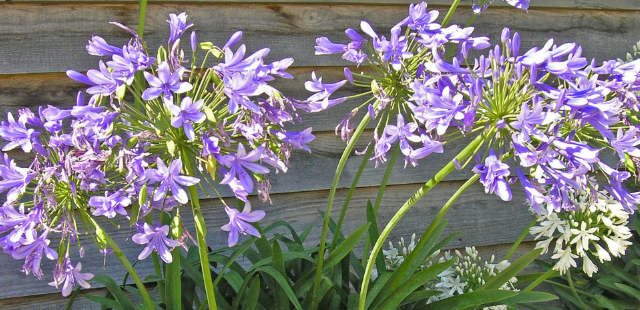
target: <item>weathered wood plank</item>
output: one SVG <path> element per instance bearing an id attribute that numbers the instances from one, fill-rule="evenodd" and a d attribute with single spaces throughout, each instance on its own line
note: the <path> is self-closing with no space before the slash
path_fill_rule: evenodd
<path id="1" fill-rule="evenodd" d="M 52 294 L 34 295 L 34 296 L 0 299 L 0 308 L 7 310 L 56 310 L 65 308 L 68 302 L 68 298 L 63 298 L 60 294 Z M 511 244 L 501 244 L 497 245 L 477 247 L 480 256 L 484 258 L 488 259 L 494 254 L 497 262 L 509 251 Z M 95 309 L 97 305 L 80 296 L 87 294 L 104 296 L 106 290 L 102 289 L 83 290 L 81 295 L 78 296 L 71 309 L 76 310 Z M 535 242 L 523 242 L 513 255 L 513 259 L 516 259 L 534 248 Z M 464 248 L 460 248 L 459 251 L 464 251 Z M 530 272 L 529 268 L 524 271 Z"/>
<path id="2" fill-rule="evenodd" d="M 539 8 L 571 8 L 594 9 L 633 10 L 638 10 L 640 5 L 634 0 L 610 0 L 606 1 L 598 0 L 533 0 L 530 6 L 534 9 Z M 323 3 L 347 4 L 407 4 L 421 2 L 416 0 L 322 0 Z M 9 0 L 12 2 L 51 2 L 62 3 L 85 2 L 107 2 L 104 0 Z M 257 3 L 309 3 L 311 4 L 319 2 L 312 0 L 252 0 L 246 2 Z M 237 0 L 189 0 L 189 2 L 218 3 L 240 3 L 243 1 Z M 428 0 L 428 4 L 432 6 L 447 6 L 451 4 L 453 0 Z M 493 2 L 492 7 L 508 7 L 507 3 L 499 0 Z M 462 0 L 460 6 L 469 6 L 475 1 L 469 0 Z M 170 2 L 166 0 L 150 0 L 149 3 L 157 3 Z M 135 0 L 117 0 L 120 2 L 138 2 Z M 183 0 L 174 0 L 173 2 L 179 2 Z"/>
<path id="3" fill-rule="evenodd" d="M 211 40 L 218 44 L 223 43 L 233 31 L 241 29 L 245 30 L 245 39 L 250 50 L 265 46 L 272 47 L 272 60 L 290 56 L 296 57 L 296 65 L 311 66 L 344 65 L 338 57 L 332 56 L 317 57 L 312 54 L 315 38 L 320 35 L 325 35 L 335 40 L 344 40 L 343 30 L 347 27 L 357 27 L 359 19 L 366 19 L 379 30 L 388 29 L 406 15 L 407 7 L 403 5 L 251 4 L 163 3 L 149 5 L 146 35 L 150 46 L 156 46 L 165 41 L 168 31 L 165 19 L 169 12 L 185 11 L 189 13 L 201 40 Z M 116 20 L 134 27 L 137 22 L 137 7 L 131 4 L 0 4 L 0 74 L 39 72 L 60 72 L 70 68 L 82 70 L 96 66 L 97 58 L 85 54 L 84 45 L 92 33 L 100 34 L 115 44 L 121 44 L 127 40 L 125 33 L 118 28 L 108 25 L 107 21 Z M 526 12 L 505 8 L 494 8 L 479 16 L 475 23 L 477 34 L 487 34 L 496 39 L 504 25 L 521 32 L 523 49 L 542 43 L 552 36 L 559 42 L 576 41 L 584 46 L 584 56 L 603 58 L 623 57 L 626 49 L 640 38 L 636 30 L 640 27 L 640 20 L 634 11 L 607 11 L 564 9 L 543 10 L 533 9 Z M 472 15 L 469 7 L 461 9 L 454 17 L 453 22 L 464 23 Z"/>
<path id="4" fill-rule="evenodd" d="M 521 190 L 514 188 L 513 202 L 502 202 L 494 195 L 484 195 L 481 185 L 475 185 L 466 192 L 451 209 L 446 217 L 449 221 L 445 234 L 456 232 L 461 232 L 447 247 L 456 248 L 469 245 L 484 246 L 513 242 L 530 221 L 531 216 L 522 202 L 525 198 Z M 315 225 L 309 237 L 309 242 L 317 242 L 321 231 L 319 224 L 320 220 L 318 210 L 323 210 L 326 205 L 327 190 L 287 194 L 277 194 L 272 196 L 273 205 L 267 206 L 254 200 L 254 208 L 266 209 L 267 213 L 263 226 L 281 220 L 287 222 L 300 231 L 310 225 Z M 0 285 L 4 288 L 0 293 L 0 299 L 48 293 L 56 291 L 47 285 L 52 265 L 51 261 L 43 261 L 43 267 L 46 271 L 44 280 L 37 281 L 20 273 L 21 263 L 4 254 L 0 254 Z M 392 238 L 406 237 L 415 232 L 420 234 L 426 227 L 444 203 L 463 182 L 444 182 L 434 189 L 411 210 L 392 234 Z M 204 217 L 209 228 L 208 243 L 212 248 L 217 248 L 226 243 L 226 234 L 218 228 L 227 222 L 227 218 L 220 203 L 214 200 L 204 200 L 203 205 Z M 102 267 L 103 256 L 95 251 L 93 244 L 85 238 L 81 238 L 87 254 L 84 259 L 83 270 L 98 273 L 105 273 L 117 278 L 123 276 L 123 271 L 114 255 L 108 255 L 106 269 Z M 379 223 L 386 223 L 405 200 L 417 189 L 417 185 L 388 186 L 380 208 Z M 377 191 L 376 187 L 358 189 L 353 196 L 345 222 L 345 231 L 351 231 L 364 223 L 366 201 L 374 198 Z M 132 243 L 129 239 L 134 231 L 120 220 L 123 225 L 120 229 L 105 224 L 105 227 L 130 259 L 135 259 L 143 247 Z M 153 268 L 150 260 L 146 260 L 136 265 L 136 269 L 143 275 L 151 274 Z M 334 216 L 337 216 L 344 201 L 345 191 L 341 190 L 337 196 Z M 189 210 L 184 210 L 183 220 L 194 236 L 193 223 Z"/>

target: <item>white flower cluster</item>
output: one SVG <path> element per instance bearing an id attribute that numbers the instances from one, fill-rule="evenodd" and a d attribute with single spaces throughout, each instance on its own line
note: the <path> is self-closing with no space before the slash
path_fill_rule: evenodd
<path id="1" fill-rule="evenodd" d="M 582 270 L 590 277 L 599 270 L 590 258 L 595 258 L 602 262 L 611 260 L 611 256 L 618 257 L 625 254 L 627 247 L 632 244 L 627 240 L 633 235 L 627 225 L 629 215 L 617 201 L 606 192 L 601 191 L 594 195 L 584 193 L 575 198 L 576 208 L 572 211 L 549 212 L 545 215 L 538 216 L 538 225 L 531 228 L 530 232 L 538 241 L 535 247 L 543 249 L 543 254 L 547 253 L 553 242 L 553 254 L 551 258 L 557 261 L 553 268 L 563 274 L 570 268 L 577 266 L 576 258 L 582 258 Z"/>
<path id="2" fill-rule="evenodd" d="M 439 291 L 440 293 L 429 298 L 427 303 L 432 303 L 452 296 L 474 291 L 481 287 L 492 277 L 507 268 L 511 264 L 506 260 L 496 263 L 493 254 L 490 260 L 486 261 L 479 254 L 475 247 L 466 247 L 464 253 L 456 250 L 453 256 L 448 250 L 441 255 L 439 250 L 434 253 L 426 259 L 420 270 L 427 268 L 436 262 L 442 262 L 454 260 L 454 263 L 448 268 L 438 275 L 436 279 L 425 284 L 423 289 Z M 416 237 L 414 233 L 408 245 L 402 237 L 396 247 L 389 241 L 389 250 L 383 250 L 387 269 L 391 271 L 396 269 L 413 250 L 416 245 Z M 513 277 L 499 289 L 506 290 L 515 290 L 517 279 Z M 483 308 L 485 310 L 501 310 L 508 308 L 504 305 L 496 305 Z"/>

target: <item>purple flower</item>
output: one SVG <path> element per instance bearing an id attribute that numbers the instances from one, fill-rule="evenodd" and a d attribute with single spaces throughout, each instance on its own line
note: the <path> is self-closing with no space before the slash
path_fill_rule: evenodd
<path id="1" fill-rule="evenodd" d="M 440 23 L 435 22 L 439 15 L 439 12 L 436 10 L 432 10 L 427 12 L 427 2 L 422 2 L 418 4 L 410 4 L 409 9 L 409 13 L 407 18 L 405 22 L 407 26 L 411 29 L 416 30 L 421 33 L 428 32 L 438 31 L 441 27 Z"/>
<path id="2" fill-rule="evenodd" d="M 540 215 L 543 211 L 544 205 L 548 200 L 538 189 L 534 187 L 526 176 L 522 172 L 519 168 L 516 171 L 521 184 L 523 188 L 532 209 Z"/>
<path id="3" fill-rule="evenodd" d="M 217 160 L 222 164 L 230 169 L 224 173 L 224 176 L 221 182 L 223 184 L 228 184 L 234 189 L 232 185 L 236 186 L 236 190 L 245 191 L 249 193 L 253 191 L 253 182 L 251 176 L 245 169 L 245 168 L 257 174 L 265 174 L 269 173 L 269 169 L 256 163 L 265 152 L 264 147 L 259 147 L 247 153 L 243 144 L 239 143 L 238 145 L 237 152 L 222 156 Z M 232 183 L 235 179 L 238 183 Z"/>
<path id="4" fill-rule="evenodd" d="M 107 68 L 103 61 L 99 61 L 99 71 L 94 69 L 88 70 L 86 76 L 76 71 L 70 70 L 66 71 L 67 76 L 75 81 L 89 85 L 92 85 L 85 91 L 88 93 L 94 95 L 101 95 L 108 96 L 114 93 L 118 85 L 118 83 L 113 77 L 111 73 Z"/>
<path id="5" fill-rule="evenodd" d="M 113 70 L 112 75 L 115 78 L 129 85 L 132 83 L 136 72 L 146 69 L 153 63 L 154 58 L 148 56 L 140 44 L 134 43 L 130 43 L 122 48 L 122 55 L 113 55 L 111 61 L 107 62 L 108 67 Z"/>
<path id="6" fill-rule="evenodd" d="M 206 119 L 205 114 L 201 112 L 204 102 L 203 98 L 193 103 L 192 98 L 187 96 L 182 99 L 180 107 L 173 105 L 169 105 L 169 108 L 173 116 L 171 120 L 171 125 L 176 128 L 183 127 L 186 135 L 189 141 L 193 141 L 195 139 L 194 135 L 195 135 L 193 126 L 190 122 L 197 123 L 202 123 Z"/>
<path id="7" fill-rule="evenodd" d="M 184 93 L 192 89 L 192 85 L 187 82 L 180 82 L 183 71 L 184 70 L 181 68 L 172 73 L 168 62 L 163 62 L 158 66 L 157 77 L 148 72 L 144 71 L 144 75 L 150 86 L 143 92 L 141 97 L 145 100 L 153 100 L 162 94 L 165 102 L 171 103 L 173 99 L 173 93 L 179 94 Z"/>
<path id="8" fill-rule="evenodd" d="M 332 43 L 327 37 L 320 37 L 316 39 L 315 54 L 318 55 L 326 55 L 330 54 L 343 53 L 342 58 L 346 60 L 350 61 L 359 65 L 363 63 L 367 56 L 367 55 L 360 50 L 367 41 L 354 30 L 349 28 L 345 30 L 346 35 L 353 41 L 347 44 Z"/>
<path id="9" fill-rule="evenodd" d="M 62 296 L 66 297 L 70 295 L 72 290 L 77 284 L 84 288 L 90 288 L 91 286 L 87 281 L 91 280 L 95 276 L 90 273 L 81 273 L 82 267 L 80 262 L 73 267 L 69 258 L 70 257 L 65 257 L 60 265 L 56 265 L 53 281 L 48 284 L 57 288 L 57 287 L 62 285 Z"/>
<path id="10" fill-rule="evenodd" d="M 510 175 L 509 166 L 501 162 L 497 157 L 493 150 L 490 150 L 489 154 L 485 159 L 485 163 L 476 165 L 473 169 L 474 173 L 480 174 L 480 182 L 484 185 L 486 193 L 496 193 L 503 201 L 510 201 L 512 197 L 511 191 L 507 181 L 506 177 Z"/>
<path id="11" fill-rule="evenodd" d="M 224 92 L 229 99 L 229 113 L 234 114 L 241 106 L 255 113 L 260 114 L 261 112 L 259 107 L 250 99 L 248 97 L 261 95 L 265 90 L 262 84 L 255 82 L 254 75 L 250 74 L 233 73 L 224 77 Z"/>
<path id="12" fill-rule="evenodd" d="M 637 209 L 637 205 L 640 205 L 640 192 L 635 192 L 631 193 L 627 191 L 624 187 L 622 183 L 632 175 L 626 171 L 618 171 L 613 169 L 602 163 L 598 164 L 603 170 L 603 171 L 609 175 L 609 185 L 605 187 L 610 194 L 618 201 L 627 212 L 632 213 Z"/>
<path id="13" fill-rule="evenodd" d="M 308 112 L 318 112 L 329 108 L 346 100 L 346 97 L 329 100 L 329 98 L 335 91 L 343 86 L 348 81 L 344 80 L 334 83 L 330 83 L 326 84 L 322 83 L 322 77 L 316 77 L 315 72 L 312 72 L 312 81 L 305 81 L 305 89 L 314 93 L 305 101 L 309 105 L 304 109 Z"/>
<path id="14" fill-rule="evenodd" d="M 45 255 L 49 260 L 55 260 L 58 256 L 54 250 L 48 247 L 50 241 L 47 237 L 48 232 L 46 232 L 32 242 L 19 246 L 10 253 L 13 259 L 25 259 L 22 271 L 27 274 L 31 273 L 39 280 L 43 273 L 40 267 L 43 251 Z"/>
<path id="15" fill-rule="evenodd" d="M 123 195 L 121 191 L 116 191 L 110 195 L 105 191 L 105 196 L 92 196 L 89 200 L 89 205 L 94 208 L 92 214 L 96 216 L 104 215 L 108 218 L 114 218 L 118 214 L 122 215 L 127 216 L 125 208 L 131 204 L 131 199 Z"/>
<path id="16" fill-rule="evenodd" d="M 168 41 L 168 45 L 171 46 L 175 41 L 181 37 L 183 33 L 193 25 L 193 23 L 187 24 L 187 14 L 184 12 L 177 14 L 170 13 L 167 22 L 170 26 L 170 35 Z"/>
<path id="17" fill-rule="evenodd" d="M 62 121 L 67 118 L 71 116 L 71 110 L 67 110 L 59 109 L 50 105 L 42 111 L 42 115 L 46 121 L 43 126 L 50 132 L 56 132 L 62 130 Z"/>
<path id="18" fill-rule="evenodd" d="M 529 4 L 530 0 L 505 0 L 508 4 L 515 7 L 519 9 L 523 9 L 525 10 L 529 8 Z"/>
<path id="19" fill-rule="evenodd" d="M 181 245 L 181 243 L 167 237 L 169 230 L 169 226 L 167 225 L 151 227 L 148 223 L 144 223 L 142 231 L 132 236 L 132 241 L 138 244 L 148 244 L 139 255 L 137 260 L 144 260 L 154 251 L 156 251 L 163 261 L 168 264 L 172 262 L 172 256 L 170 251 L 175 247 Z"/>
<path id="20" fill-rule="evenodd" d="M 35 147 L 39 146 L 40 144 L 37 138 L 40 133 L 30 128 L 26 128 L 27 118 L 20 118 L 18 122 L 16 122 L 12 114 L 8 112 L 7 121 L 0 122 L 0 136 L 10 142 L 2 148 L 2 151 L 9 151 L 17 147 L 21 147 L 24 152 L 29 153 Z"/>
<path id="21" fill-rule="evenodd" d="M 316 137 L 312 133 L 312 128 L 311 127 L 299 132 L 290 132 L 274 131 L 273 133 L 282 141 L 291 145 L 296 148 L 308 151 L 306 152 L 311 152 L 311 150 L 307 144 L 312 141 Z"/>
<path id="22" fill-rule="evenodd" d="M 618 130 L 616 139 L 611 141 L 610 144 L 617 152 L 621 161 L 625 160 L 624 155 L 626 153 L 634 157 L 640 157 L 640 149 L 636 148 L 636 145 L 640 144 L 640 139 L 637 134 L 638 134 L 638 127 L 632 127 L 624 133 L 621 127 Z"/>
<path id="23" fill-rule="evenodd" d="M 16 165 L 14 161 L 4 154 L 4 164 L 0 164 L 0 176 L 2 179 L 0 182 L 0 193 L 7 191 L 6 198 L 6 203 L 10 203 L 17 201 L 18 197 L 24 193 L 27 186 L 36 174 L 27 168 L 21 168 Z"/>
<path id="24" fill-rule="evenodd" d="M 155 193 L 153 197 L 153 201 L 157 201 L 165 197 L 168 191 L 170 190 L 173 196 L 179 203 L 184 204 L 188 203 L 188 197 L 186 191 L 180 186 L 191 186 L 197 184 L 200 180 L 197 178 L 188 176 L 180 175 L 182 167 L 182 163 L 180 159 L 174 159 L 168 168 L 160 158 L 157 158 L 157 169 L 147 169 L 146 174 L 151 184 L 161 183 L 155 190 Z"/>
<path id="25" fill-rule="evenodd" d="M 90 55 L 99 56 L 103 56 L 122 55 L 122 49 L 116 47 L 109 44 L 100 36 L 94 35 L 88 42 L 86 46 L 86 50 Z"/>
<path id="26" fill-rule="evenodd" d="M 232 247 L 237 244 L 240 234 L 246 235 L 247 234 L 252 235 L 259 238 L 261 236 L 257 229 L 248 223 L 257 222 L 264 218 L 265 212 L 261 210 L 252 211 L 249 202 L 245 202 L 245 206 L 242 212 L 236 209 L 225 206 L 225 210 L 229 218 L 229 223 L 222 226 L 221 230 L 229 232 L 228 239 L 228 246 Z"/>
<path id="27" fill-rule="evenodd" d="M 209 136 L 203 135 L 202 138 L 203 143 L 202 156 L 205 157 L 212 155 L 216 155 L 220 153 L 219 140 L 217 137 L 213 136 Z"/>

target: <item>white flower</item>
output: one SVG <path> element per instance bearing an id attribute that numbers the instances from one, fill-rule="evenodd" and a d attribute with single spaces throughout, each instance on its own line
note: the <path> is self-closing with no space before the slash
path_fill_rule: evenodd
<path id="1" fill-rule="evenodd" d="M 558 251 L 552 257 L 552 259 L 558 259 L 558 262 L 554 265 L 553 269 L 559 271 L 561 275 L 565 273 L 571 267 L 576 267 L 577 265 L 574 259 L 578 257 L 577 255 L 572 253 L 570 246 L 566 248 Z"/>
<path id="2" fill-rule="evenodd" d="M 631 244 L 631 243 L 625 240 L 619 239 L 613 239 L 606 237 L 608 236 L 603 236 L 603 239 L 607 245 L 608 248 L 611 255 L 615 257 L 620 257 L 620 256 L 625 254 L 626 250 L 626 247 Z"/>
<path id="3" fill-rule="evenodd" d="M 584 273 L 588 275 L 589 277 L 593 277 L 591 276 L 598 271 L 598 267 L 585 255 L 584 257 L 583 255 L 583 269 Z"/>
<path id="4" fill-rule="evenodd" d="M 584 251 L 588 251 L 589 247 L 589 240 L 597 241 L 601 239 L 593 234 L 599 229 L 595 227 L 587 229 L 587 223 L 582 221 L 580 229 L 570 229 L 571 234 L 575 235 L 571 241 L 571 244 L 576 244 L 576 250 L 579 256 L 584 256 Z"/>
<path id="5" fill-rule="evenodd" d="M 600 262 L 609 261 L 611 260 L 611 256 L 609 254 L 603 247 L 596 243 L 594 246 L 596 250 L 596 256 L 599 258 Z"/>

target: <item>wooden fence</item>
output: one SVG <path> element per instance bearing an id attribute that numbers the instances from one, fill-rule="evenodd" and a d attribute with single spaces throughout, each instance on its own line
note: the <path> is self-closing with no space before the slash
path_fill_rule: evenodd
<path id="1" fill-rule="evenodd" d="M 176 1 L 149 1 L 145 37 L 151 47 L 160 45 L 168 36 L 167 17 L 169 13 L 184 11 L 188 13 L 200 40 L 223 44 L 233 31 L 244 30 L 244 41 L 250 50 L 266 46 L 271 48 L 271 59 L 293 56 L 295 81 L 278 81 L 277 86 L 286 94 L 299 98 L 307 97 L 302 85 L 313 70 L 323 75 L 326 82 L 342 79 L 342 61 L 334 56 L 314 56 L 314 43 L 317 36 L 324 35 L 337 41 L 344 40 L 343 30 L 347 27 L 357 27 L 361 19 L 367 19 L 377 30 L 386 31 L 407 14 L 407 0 L 270 0 L 248 2 L 220 0 Z M 75 101 L 75 93 L 83 86 L 68 79 L 63 72 L 68 69 L 82 71 L 96 66 L 97 58 L 86 54 L 84 47 L 91 34 L 99 34 L 110 42 L 125 42 L 127 34 L 106 22 L 117 21 L 135 27 L 138 20 L 136 1 L 0 1 L 0 115 L 25 107 L 42 105 L 71 106 Z M 576 42 L 583 46 L 585 56 L 600 60 L 624 57 L 626 52 L 640 37 L 640 0 L 533 0 L 528 12 L 513 9 L 496 0 L 495 5 L 475 19 L 476 35 L 488 35 L 495 41 L 505 25 L 521 33 L 523 51 L 552 37 L 559 43 Z M 310 239 L 316 241 L 320 233 L 320 218 L 318 210 L 324 210 L 335 166 L 345 144 L 333 134 L 334 126 L 351 107 L 348 103 L 322 113 L 305 116 L 304 126 L 312 126 L 317 139 L 311 145 L 313 153 L 297 152 L 293 155 L 289 172 L 272 176 L 272 205 L 253 204 L 267 211 L 266 223 L 284 219 L 300 230 L 314 224 Z M 448 214 L 448 232 L 461 232 L 448 246 L 454 248 L 471 245 L 482 246 L 485 252 L 504 252 L 504 248 L 515 240 L 531 219 L 524 202 L 524 194 L 515 185 L 513 201 L 505 204 L 494 196 L 485 195 L 481 186 L 474 186 L 463 195 Z M 61 309 L 67 302 L 48 284 L 50 274 L 45 271 L 45 278 L 39 281 L 20 272 L 21 264 L 4 254 L 0 254 L 0 309 Z M 446 162 L 461 144 L 450 147 L 444 155 L 432 155 L 416 168 L 403 168 L 401 159 L 390 179 L 380 210 L 380 223 L 385 223 L 408 197 Z M 394 232 L 392 238 L 408 237 L 414 232 L 420 233 L 447 199 L 469 175 L 468 171 L 454 173 L 418 203 Z M 346 219 L 347 232 L 363 223 L 366 200 L 374 198 L 384 170 L 370 165 L 365 170 Z M 219 203 L 214 200 L 204 200 L 204 215 L 209 228 L 208 242 L 213 248 L 224 244 L 227 236 L 218 229 L 228 220 Z M 87 251 L 83 270 L 123 277 L 123 269 L 114 257 L 107 257 L 106 264 L 89 241 L 84 240 Z M 130 241 L 131 230 L 124 222 L 120 229 L 111 228 L 112 235 L 132 260 L 142 248 Z M 335 204 L 340 207 L 346 191 L 361 161 L 356 157 L 348 161 Z M 470 1 L 464 1 L 452 20 L 463 25 L 471 15 Z M 450 0 L 433 0 L 428 6 L 444 11 Z M 137 265 L 144 275 L 151 272 L 152 266 L 148 260 Z M 95 308 L 87 302 L 79 302 L 74 309 Z M 46 262 L 43 267 L 49 271 L 53 264 Z M 101 293 L 99 288 L 88 293 Z M 345 88 L 343 94 L 354 91 Z"/>

